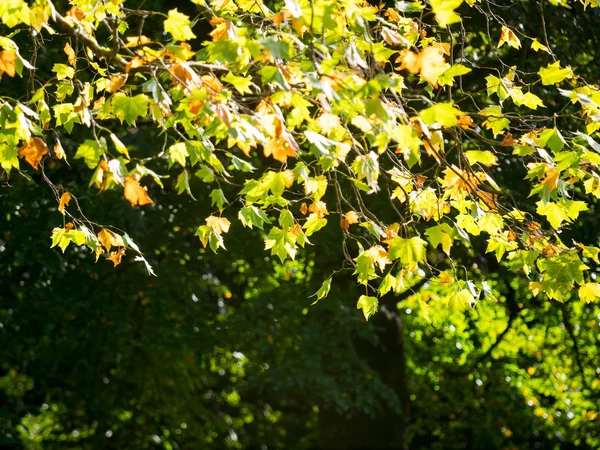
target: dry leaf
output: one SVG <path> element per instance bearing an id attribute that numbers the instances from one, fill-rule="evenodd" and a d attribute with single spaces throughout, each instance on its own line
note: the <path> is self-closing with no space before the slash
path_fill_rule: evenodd
<path id="1" fill-rule="evenodd" d="M 119 248 L 116 252 L 109 253 L 111 254 L 106 258 L 109 260 L 113 262 L 114 266 L 115 267 L 121 263 L 122 259 L 122 258 L 125 254 L 125 248 L 121 247 L 123 248 Z"/>
<path id="2" fill-rule="evenodd" d="M 58 209 L 64 216 L 65 214 L 65 208 L 69 203 L 71 199 L 72 198 L 70 193 L 68 192 L 64 192 L 60 198 Z"/>
<path id="3" fill-rule="evenodd" d="M 301 214 L 306 215 L 308 211 L 307 205 L 304 201 L 301 205 L 300 212 Z"/>
<path id="4" fill-rule="evenodd" d="M 501 141 L 501 146 L 510 147 L 515 145 L 515 141 L 513 138 L 512 134 L 509 132 L 507 132 L 503 139 L 502 143 Z"/>
<path id="5" fill-rule="evenodd" d="M 26 143 L 20 148 L 18 152 L 18 157 L 25 158 L 28 163 L 36 170 L 44 155 L 49 154 L 48 148 L 44 141 L 41 138 L 35 137 Z"/>
<path id="6" fill-rule="evenodd" d="M 151 39 L 146 36 L 142 35 L 138 36 L 132 37 L 126 37 L 126 47 L 128 48 L 147 44 L 151 42 L 152 42 Z"/>
<path id="7" fill-rule="evenodd" d="M 126 177 L 124 180 L 124 197 L 129 201 L 133 207 L 137 205 L 141 206 L 154 203 L 149 197 L 145 188 L 141 186 L 136 178 L 132 177 Z"/>

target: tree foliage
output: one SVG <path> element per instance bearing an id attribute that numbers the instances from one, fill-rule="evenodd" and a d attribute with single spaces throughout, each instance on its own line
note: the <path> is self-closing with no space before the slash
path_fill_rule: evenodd
<path id="1" fill-rule="evenodd" d="M 159 281 L 171 272 L 159 256 L 179 233 L 186 244 L 184 266 L 191 260 L 190 241 L 220 255 L 209 260 L 217 266 L 230 259 L 257 266 L 252 274 L 277 274 L 253 294 L 240 286 L 237 299 L 254 299 L 287 277 L 310 286 L 318 310 L 358 325 L 326 302 L 359 308 L 366 320 L 401 320 L 409 330 L 400 378 L 425 378 L 412 389 L 393 388 L 389 399 L 370 384 L 372 400 L 354 399 L 367 417 L 387 408 L 404 421 L 391 441 L 405 443 L 435 435 L 446 449 L 449 435 L 461 436 L 460 425 L 443 429 L 423 419 L 422 428 L 410 426 L 412 416 L 422 418 L 432 397 L 446 396 L 443 404 L 460 403 L 465 416 L 477 421 L 480 404 L 455 394 L 492 378 L 513 387 L 531 377 L 519 394 L 535 412 L 535 419 L 507 418 L 497 445 L 510 441 L 514 429 L 535 425 L 550 441 L 566 439 L 593 447 L 598 444 L 596 343 L 599 247 L 594 214 L 600 191 L 600 95 L 594 26 L 599 24 L 598 1 L 497 4 L 485 0 L 410 2 L 374 5 L 360 1 L 298 1 L 192 0 L 172 8 L 158 1 L 143 5 L 117 0 L 28 1 L 12 0 L 0 4 L 0 161 L 3 181 L 11 190 L 32 192 L 17 210 L 44 209 L 48 223 L 35 230 L 74 260 L 87 248 L 91 264 L 78 262 L 91 279 L 131 259 Z M 324 410 L 351 411 L 353 402 L 323 396 L 315 400 Z M 559 436 L 554 433 L 556 410 L 579 420 L 574 433 L 565 422 Z M 354 359 L 355 371 L 392 387 L 396 381 L 379 378 Z M 495 355 L 508 361 L 477 373 L 479 365 Z M 228 388 L 222 388 L 220 405 L 239 407 Z M 231 295 L 231 286 L 207 283 L 216 293 Z M 145 220 L 161 222 L 149 233 L 139 229 Z M 207 330 L 223 319 L 221 311 L 201 327 Z M 469 437 L 476 446 L 489 436 L 484 432 Z M 40 201 L 44 189 L 52 194 L 54 205 Z M 193 293 L 194 273 L 181 280 Z M 258 436 L 264 423 L 259 421 L 248 436 Z M 204 363 L 214 366 L 220 355 L 210 354 Z M 223 281 L 233 272 L 222 268 Z M 178 214 L 184 202 L 187 218 Z M 128 213 L 110 215 L 110 208 Z M 559 347 L 570 356 L 556 356 Z"/>

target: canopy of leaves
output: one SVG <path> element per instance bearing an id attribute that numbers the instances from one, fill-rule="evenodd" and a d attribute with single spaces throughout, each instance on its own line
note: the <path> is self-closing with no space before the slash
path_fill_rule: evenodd
<path id="1" fill-rule="evenodd" d="M 408 2 L 375 6 L 358 0 L 215 1 L 13 0 L 0 2 L 0 157 L 3 208 L 0 260 L 7 273 L 0 276 L 0 345 L 8 351 L 0 362 L 1 446 L 30 448 L 191 448 L 405 446 L 442 448 L 600 446 L 598 363 L 598 224 L 596 207 L 600 192 L 599 6 L 597 0 L 528 2 L 500 5 L 484 0 Z"/>

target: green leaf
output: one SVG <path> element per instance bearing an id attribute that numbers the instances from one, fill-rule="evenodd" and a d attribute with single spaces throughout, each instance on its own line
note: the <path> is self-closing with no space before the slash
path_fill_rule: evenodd
<path id="1" fill-rule="evenodd" d="M 56 73 L 58 75 L 56 75 L 59 80 L 67 78 L 69 79 L 73 78 L 75 72 L 73 68 L 64 64 L 55 64 L 53 67 L 52 71 Z"/>
<path id="2" fill-rule="evenodd" d="M 187 166 L 186 165 L 186 159 L 189 155 L 187 148 L 186 143 L 181 142 L 172 145 L 168 148 L 167 152 L 169 157 L 169 162 L 168 167 L 171 168 L 174 163 L 177 163 L 183 167 Z"/>
<path id="3" fill-rule="evenodd" d="M 138 117 L 145 117 L 147 114 L 149 99 L 145 94 L 140 94 L 134 97 L 128 97 L 125 93 L 119 92 L 114 95 L 112 99 L 112 108 L 114 113 L 121 122 L 126 121 L 129 125 L 133 124 Z"/>
<path id="4" fill-rule="evenodd" d="M 252 83 L 252 79 L 249 77 L 241 77 L 233 75 L 231 72 L 228 72 L 226 76 L 222 78 L 222 80 L 229 83 L 241 94 L 252 94 L 250 87 Z"/>
<path id="5" fill-rule="evenodd" d="M 196 37 L 191 28 L 191 23 L 188 16 L 177 11 L 177 9 L 169 10 L 168 17 L 164 22 L 164 30 L 172 35 L 174 40 L 179 41 L 185 41 L 193 39 Z"/>
<path id="6" fill-rule="evenodd" d="M 450 127 L 455 126 L 458 122 L 458 117 L 464 115 L 464 113 L 453 106 L 453 103 L 449 102 L 438 103 L 419 112 L 419 115 L 426 124 L 431 125 L 436 123 L 443 127 Z"/>
<path id="7" fill-rule="evenodd" d="M 374 315 L 378 310 L 378 298 L 369 296 L 362 295 L 359 299 L 357 303 L 357 309 L 362 309 L 365 319 L 368 321 L 370 317 Z"/>
<path id="8" fill-rule="evenodd" d="M 310 236 L 324 227 L 327 223 L 327 219 L 323 218 L 319 218 L 316 214 L 311 214 L 307 220 L 304 224 L 302 228 L 306 230 L 305 233 L 307 237 Z"/>
<path id="9" fill-rule="evenodd" d="M 129 160 L 129 156 L 127 147 L 119 140 L 115 134 L 111 133 L 110 137 L 114 144 L 116 149 L 119 153 L 124 154 Z"/>
<path id="10" fill-rule="evenodd" d="M 445 253 L 449 255 L 454 235 L 454 229 L 447 224 L 441 224 L 436 226 L 429 228 L 425 231 L 425 235 L 428 236 L 430 242 L 432 247 L 435 248 L 442 243 L 442 248 Z"/>
<path id="11" fill-rule="evenodd" d="M 479 151 L 474 150 L 470 151 L 465 151 L 465 156 L 471 165 L 478 163 L 487 166 L 497 165 L 497 158 L 492 152 L 488 150 L 484 151 Z"/>
<path id="12" fill-rule="evenodd" d="M 387 294 L 390 290 L 395 289 L 396 283 L 396 277 L 395 277 L 389 273 L 383 278 L 383 279 L 379 287 L 379 292 L 381 296 Z"/>
<path id="13" fill-rule="evenodd" d="M 495 138 L 498 134 L 502 134 L 503 130 L 509 129 L 510 125 L 509 119 L 505 118 L 500 106 L 492 106 L 482 110 L 479 114 L 488 118 L 481 124 L 487 129 L 491 129 Z"/>
<path id="14" fill-rule="evenodd" d="M 393 261 L 400 258 L 401 264 L 409 269 L 416 269 L 419 263 L 425 260 L 426 254 L 426 248 L 427 242 L 417 236 L 407 239 L 396 236 L 391 241 L 389 244 L 389 259 Z"/>
<path id="15" fill-rule="evenodd" d="M 264 222 L 269 223 L 269 218 L 263 211 L 252 205 L 245 206 L 238 212 L 238 217 L 244 226 L 250 228 L 256 227 L 262 230 Z"/>
<path id="16" fill-rule="evenodd" d="M 98 164 L 102 155 L 106 152 L 107 148 L 106 140 L 102 136 L 99 141 L 91 140 L 85 140 L 84 143 L 79 146 L 77 151 L 73 159 L 84 159 L 85 164 L 91 169 L 95 168 Z"/>
<path id="17" fill-rule="evenodd" d="M 177 191 L 178 194 L 183 194 L 181 193 L 186 192 L 194 199 L 195 199 L 193 195 L 192 194 L 191 189 L 189 183 L 189 176 L 187 170 L 183 170 L 179 175 L 177 179 L 175 187 Z"/>
<path id="18" fill-rule="evenodd" d="M 312 296 L 316 295 L 318 299 L 314 301 L 310 306 L 315 305 L 318 301 L 327 296 L 330 291 L 332 281 L 332 277 L 330 277 L 323 282 L 321 288 Z"/>
<path id="19" fill-rule="evenodd" d="M 560 67 L 560 61 L 556 61 L 555 63 L 549 65 L 545 68 L 541 68 L 538 73 L 540 75 L 543 85 L 550 85 L 561 82 L 565 79 L 574 77 L 573 70 L 569 67 L 562 69 Z"/>
<path id="20" fill-rule="evenodd" d="M 220 189 L 213 189 L 210 194 L 211 202 L 211 206 L 217 206 L 220 212 L 221 211 L 222 211 L 225 204 L 229 203 L 228 202 L 222 190 Z"/>
<path id="21" fill-rule="evenodd" d="M 554 229 L 558 229 L 562 223 L 566 221 L 569 222 L 578 218 L 579 212 L 588 210 L 586 203 L 582 201 L 563 200 L 559 203 L 551 202 L 544 203 L 543 201 L 539 201 L 536 203 L 537 207 L 537 213 L 546 217 Z"/>
<path id="22" fill-rule="evenodd" d="M 452 85 L 454 81 L 454 77 L 465 75 L 473 70 L 461 64 L 455 64 L 447 70 L 441 74 L 438 78 L 438 84 L 441 86 Z"/>
<path id="23" fill-rule="evenodd" d="M 583 272 L 590 268 L 581 262 L 580 258 L 575 252 L 551 256 L 545 259 L 541 258 L 537 260 L 537 264 L 538 268 L 543 274 L 542 284 L 544 292 L 550 299 L 563 300 L 565 294 L 573 288 L 574 283 L 583 284 L 584 280 Z"/>

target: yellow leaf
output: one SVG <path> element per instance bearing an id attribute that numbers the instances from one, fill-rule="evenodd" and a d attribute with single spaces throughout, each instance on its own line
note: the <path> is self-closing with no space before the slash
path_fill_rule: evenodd
<path id="1" fill-rule="evenodd" d="M 351 124 L 355 126 L 363 132 L 367 132 L 371 130 L 372 126 L 370 122 L 363 116 L 355 116 L 355 117 L 351 119 Z"/>
<path id="2" fill-rule="evenodd" d="M 124 195 L 126 199 L 130 202 L 132 206 L 138 205 L 141 206 L 154 203 L 149 197 L 145 188 L 141 186 L 136 178 L 132 177 L 126 177 L 124 180 Z"/>
<path id="3" fill-rule="evenodd" d="M 391 263 L 388 253 L 384 248 L 379 245 L 376 245 L 365 251 L 365 255 L 369 257 L 374 265 L 378 266 L 381 271 L 383 271 L 386 265 Z"/>
<path id="4" fill-rule="evenodd" d="M 336 115 L 331 114 L 324 111 L 317 120 L 317 123 L 321 129 L 325 134 L 328 134 L 336 128 L 338 128 L 341 124 L 340 118 Z"/>
<path id="5" fill-rule="evenodd" d="M 20 148 L 18 152 L 18 157 L 25 158 L 28 163 L 36 170 L 38 169 L 38 166 L 44 156 L 49 153 L 48 148 L 44 141 L 41 138 L 35 137 L 26 143 Z"/>
<path id="6" fill-rule="evenodd" d="M 69 203 L 71 199 L 71 194 L 68 192 L 64 192 L 66 193 L 63 193 L 60 199 L 58 209 L 64 216 L 65 214 L 65 208 Z"/>
<path id="7" fill-rule="evenodd" d="M 208 226 L 212 228 L 217 235 L 221 235 L 223 233 L 228 233 L 231 224 L 229 220 L 223 217 L 211 216 L 205 219 Z"/>
<path id="8" fill-rule="evenodd" d="M 579 298 L 587 303 L 594 301 L 600 296 L 600 284 L 598 283 L 588 282 L 583 285 L 579 288 L 578 295 L 579 293 Z"/>

